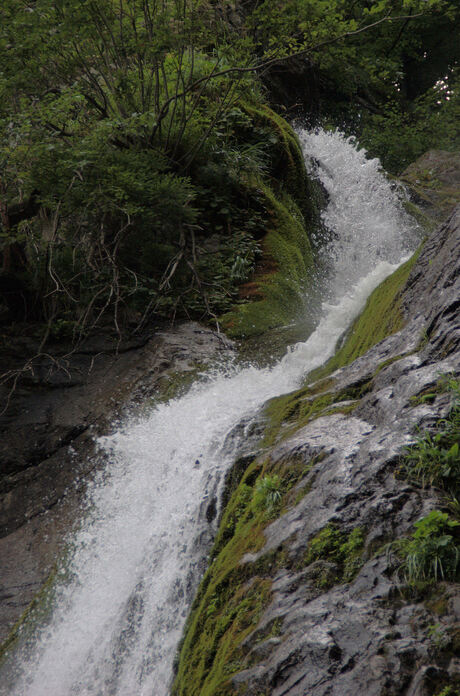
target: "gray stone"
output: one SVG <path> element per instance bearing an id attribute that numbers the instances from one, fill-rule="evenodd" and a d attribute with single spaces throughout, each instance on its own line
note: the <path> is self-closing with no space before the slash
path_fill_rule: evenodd
<path id="1" fill-rule="evenodd" d="M 367 560 L 353 581 L 323 591 L 314 586 L 320 561 L 301 571 L 284 569 L 272 580 L 273 599 L 254 634 L 275 619 L 282 620 L 282 642 L 271 645 L 263 660 L 234 678 L 234 686 L 245 684 L 245 694 L 270 694 L 274 696 L 397 696 L 431 696 L 442 689 L 449 675 L 429 635 L 429 626 L 437 625 L 440 632 L 458 631 L 458 587 L 450 585 L 447 592 L 448 611 L 439 617 L 421 603 L 405 600 L 400 590 L 404 578 L 399 578 L 383 545 L 410 532 L 415 521 L 440 504 L 437 491 L 420 489 L 394 477 L 402 449 L 416 437 L 418 428 L 428 427 L 445 415 L 450 406 L 449 395 L 437 395 L 432 403 L 414 403 L 412 397 L 436 384 L 440 373 L 460 373 L 460 207 L 426 244 L 402 294 L 402 304 L 408 322 L 404 329 L 375 346 L 355 362 L 333 374 L 338 391 L 373 378 L 372 389 L 361 400 L 351 416 L 339 414 L 321 416 L 275 446 L 268 455 L 275 461 L 285 462 L 303 455 L 306 462 L 321 451 L 323 456 L 310 473 L 312 488 L 300 502 L 265 529 L 266 544 L 262 550 L 243 559 L 247 563 L 282 545 L 293 558 L 303 558 L 310 539 L 331 522 L 347 532 L 358 526 L 366 530 Z M 379 365 L 390 358 L 396 359 L 378 372 Z M 457 661 L 451 661 L 451 673 L 458 669 Z M 251 636 L 244 643 L 251 651 Z"/>

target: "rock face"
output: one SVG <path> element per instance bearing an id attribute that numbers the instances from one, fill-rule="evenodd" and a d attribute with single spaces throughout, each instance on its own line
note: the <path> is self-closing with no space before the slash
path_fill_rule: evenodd
<path id="1" fill-rule="evenodd" d="M 296 507 L 267 528 L 264 553 L 289 541 L 289 554 L 299 558 L 304 554 L 310 539 L 329 523 L 367 529 L 366 546 L 371 557 L 351 584 L 341 585 L 319 595 L 309 585 L 309 570 L 296 573 L 282 569 L 273 579 L 273 599 L 257 630 L 282 618 L 281 642 L 270 647 L 269 654 L 256 667 L 239 674 L 233 683 L 246 685 L 244 694 L 268 693 L 279 696 L 366 694 L 370 696 L 393 693 L 421 696 L 441 691 L 446 670 L 460 677 L 455 657 L 437 665 L 434 647 L 427 634 L 427 626 L 439 624 L 439 634 L 459 631 L 460 605 L 456 586 L 447 587 L 443 616 L 437 616 L 421 602 L 404 601 L 398 594 L 387 556 L 379 552 L 373 559 L 371 553 L 385 542 L 408 533 L 417 519 L 441 503 L 435 492 L 418 489 L 394 477 L 400 449 L 414 438 L 415 427 L 426 427 L 445 414 L 449 397 L 441 394 L 432 405 L 414 405 L 414 398 L 426 388 L 434 386 L 440 373 L 460 373 L 460 208 L 426 245 L 403 293 L 404 309 L 409 322 L 403 330 L 383 341 L 348 367 L 339 370 L 337 387 L 343 388 L 371 378 L 380 364 L 398 357 L 373 378 L 373 387 L 349 418 L 341 414 L 320 417 L 272 450 L 271 458 L 305 457 L 308 461 L 317 447 L 328 454 L 309 474 L 314 482 L 311 490 Z M 421 350 L 416 350 L 424 330 L 429 339 Z"/>
<path id="2" fill-rule="evenodd" d="M 401 176 L 401 180 L 408 185 L 414 200 L 428 216 L 437 222 L 441 221 L 452 211 L 459 199 L 460 193 L 460 153 L 435 150 L 430 150 L 423 155 L 408 167 Z"/>
<path id="3" fill-rule="evenodd" d="M 188 631 L 196 625 L 198 634 L 186 637 L 179 661 L 179 676 L 172 692 L 184 696 L 221 696 L 240 693 L 250 696 L 439 696 L 446 685 L 459 685 L 460 606 L 458 585 L 448 581 L 414 591 L 406 587 L 393 555 L 384 549 L 392 540 L 412 534 L 416 520 L 444 504 L 440 490 L 421 487 L 398 475 L 402 448 L 450 411 L 451 394 L 437 388 L 440 373 L 460 374 L 460 212 L 459 208 L 425 244 L 397 301 L 405 320 L 405 327 L 381 341 L 356 360 L 311 385 L 311 401 L 324 399 L 308 421 L 288 430 L 281 428 L 275 443 L 258 455 L 245 452 L 230 474 L 214 560 L 198 593 Z M 213 333 L 190 324 L 95 364 L 89 383 L 75 368 L 45 387 L 47 372 L 25 392 L 17 393 L 8 424 L 17 432 L 8 445 L 14 456 L 4 456 L 2 486 L 2 597 L 0 619 L 4 637 L 49 574 L 66 532 L 70 529 L 87 480 L 98 463 L 93 450 L 94 435 L 104 431 L 121 412 L 123 402 L 133 409 L 159 389 L 168 391 L 176 372 L 192 374 L 196 364 L 216 357 L 231 346 Z M 245 518 L 242 538 L 231 547 L 260 471 L 295 481 L 282 511 L 263 524 L 259 515 L 255 532 Z M 209 641 L 196 662 L 186 654 L 202 641 Z M 204 602 L 205 615 L 194 620 L 209 587 L 213 590 L 212 604 Z M 98 350 L 76 357 L 76 366 L 91 363 Z M 42 445 L 21 445 L 30 431 L 37 433 Z M 219 558 L 228 548 L 225 570 L 217 580 L 212 575 L 224 567 Z M 323 554 L 311 552 L 322 545 Z M 216 512 L 209 508 L 209 522 Z"/>
<path id="4" fill-rule="evenodd" d="M 421 593 L 404 588 L 404 579 L 395 570 L 395 558 L 383 549 L 389 542 L 413 533 L 415 521 L 443 505 L 442 492 L 412 484 L 397 473 L 403 448 L 417 437 L 417 431 L 432 426 L 449 411 L 451 396 L 436 389 L 440 373 L 460 374 L 460 206 L 425 245 L 399 298 L 406 321 L 405 328 L 383 340 L 351 364 L 334 372 L 323 385 L 337 394 L 364 394 L 358 398 L 336 404 L 288 437 L 281 436 L 273 448 L 258 459 L 273 472 L 296 467 L 303 463 L 309 472 L 294 488 L 300 500 L 264 528 L 264 543 L 240 560 L 239 571 L 248 591 L 257 583 L 271 581 L 271 597 L 248 635 L 247 626 L 238 652 L 213 683 L 213 688 L 207 686 L 225 642 L 216 628 L 203 676 L 185 639 L 174 694 L 232 694 L 284 696 L 393 696 L 438 696 L 446 685 L 460 685 L 459 659 L 460 612 L 459 585 L 440 582 Z M 349 555 L 325 554 L 322 559 L 308 554 L 327 529 L 344 543 L 357 529 L 363 543 L 357 573 L 343 571 L 353 559 L 353 545 L 342 546 Z M 188 631 L 203 621 L 201 631 L 210 630 L 196 603 Z M 219 555 L 206 575 L 204 585 L 213 583 L 213 568 L 219 569 Z M 228 625 L 231 613 L 221 614 L 220 625 Z M 228 528 L 220 533 L 228 536 L 229 518 L 224 515 L 222 524 Z M 225 597 L 225 581 L 221 578 L 216 585 Z M 429 399 L 419 396 L 434 390 Z M 188 668 L 188 679 L 181 678 Z"/>
<path id="5" fill-rule="evenodd" d="M 29 378 L 21 382 L 11 398 L 10 407 L 0 420 L 0 556 L 2 560 L 0 574 L 0 642 L 5 638 L 14 622 L 18 620 L 48 576 L 64 538 L 73 526 L 77 507 L 85 490 L 86 482 L 100 462 L 95 453 L 95 437 L 109 431 L 114 420 L 128 413 L 135 413 L 139 406 L 160 395 L 172 396 L 175 389 L 194 375 L 197 367 L 219 358 L 222 352 L 231 350 L 231 341 L 194 323 L 188 323 L 173 329 L 161 331 L 143 344 L 133 342 L 120 346 L 118 351 L 109 351 L 107 340 L 94 340 L 65 361 L 55 362 L 45 356 L 35 367 Z"/>

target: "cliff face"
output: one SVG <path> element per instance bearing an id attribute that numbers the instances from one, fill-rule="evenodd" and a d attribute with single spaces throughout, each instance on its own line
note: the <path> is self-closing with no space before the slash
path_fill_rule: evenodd
<path id="1" fill-rule="evenodd" d="M 330 363 L 311 374 L 304 387 L 269 402 L 251 428 L 258 443 L 249 442 L 228 476 L 219 527 L 208 568 L 195 599 L 181 647 L 173 693 L 183 696 L 221 696 L 225 694 L 343 696 L 350 694 L 426 696 L 456 696 L 459 683 L 460 609 L 454 564 L 459 547 L 457 522 L 459 493 L 458 416 L 451 387 L 458 383 L 460 368 L 458 307 L 460 264 L 460 208 L 419 250 L 375 291 Z M 0 493 L 2 574 L 1 626 L 4 637 L 26 608 L 32 606 L 74 521 L 84 490 L 84 483 L 98 464 L 93 458 L 93 434 L 105 432 L 110 422 L 127 414 L 124 406 L 148 407 L 148 398 L 171 397 L 183 372 L 192 379 L 201 365 L 231 349 L 225 339 L 190 323 L 99 362 L 98 349 L 76 355 L 67 372 L 50 380 L 46 362 L 26 390 L 15 395 L 16 409 L 7 417 L 11 435 L 0 450 L 4 471 Z M 427 430 L 446 431 L 456 408 L 458 423 L 438 449 L 445 451 L 444 478 L 432 470 L 416 476 L 407 463 L 404 448 Z M 407 546 L 418 542 L 429 561 L 419 575 L 408 566 Z M 90 387 L 80 375 L 95 359 Z M 421 518 L 432 525 L 424 536 L 416 524 Z M 203 503 L 212 524 L 216 506 Z M 433 569 L 434 546 L 441 561 Z M 18 634 L 13 630 L 6 645 Z"/>
<path id="2" fill-rule="evenodd" d="M 455 570 L 439 552 L 444 565 L 427 568 L 425 574 L 410 568 L 403 549 L 415 539 L 412 550 L 426 542 L 459 548 L 456 520 L 446 529 L 442 523 L 424 535 L 414 524 L 434 510 L 449 511 L 446 490 L 455 495 L 459 484 L 453 472 L 458 465 L 458 446 L 453 445 L 449 484 L 443 487 L 440 476 L 416 476 L 404 460 L 405 448 L 428 429 L 445 432 L 453 412 L 453 395 L 445 387 L 448 374 L 453 385 L 460 372 L 460 327 L 458 316 L 460 289 L 460 207 L 425 243 L 406 281 L 402 276 L 384 313 L 398 315 L 398 321 L 387 322 L 389 335 L 349 364 L 320 379 L 281 404 L 283 416 L 272 427 L 276 404 L 267 407 L 265 428 L 272 446 L 237 463 L 228 481 L 227 499 L 210 564 L 194 604 L 179 658 L 174 693 L 183 695 L 240 694 L 284 696 L 342 696 L 346 694 L 426 696 L 455 693 L 459 685 L 460 605 Z M 365 311 L 380 326 L 383 314 L 374 293 Z M 347 343 L 355 341 L 359 323 L 352 328 Z M 450 437 L 458 442 L 458 423 Z"/>

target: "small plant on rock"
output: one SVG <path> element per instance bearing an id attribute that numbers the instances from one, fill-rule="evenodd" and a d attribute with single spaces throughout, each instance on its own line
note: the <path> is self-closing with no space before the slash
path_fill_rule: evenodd
<path id="1" fill-rule="evenodd" d="M 280 505 L 282 497 L 282 481 L 279 475 L 276 474 L 272 475 L 266 475 L 257 484 L 255 492 L 254 501 L 257 508 L 261 509 L 265 509 L 270 512 L 277 508 Z"/>
<path id="2" fill-rule="evenodd" d="M 330 524 L 324 528 L 314 537 L 310 541 L 305 560 L 307 565 L 317 560 L 324 560 L 338 564 L 341 581 L 346 582 L 351 582 L 363 564 L 363 550 L 365 538 L 365 534 L 363 529 L 359 527 L 354 528 L 348 535 L 339 529 L 334 524 Z"/>
<path id="3" fill-rule="evenodd" d="M 439 421 L 435 433 L 426 432 L 417 440 L 415 444 L 406 450 L 403 463 L 403 470 L 408 479 L 415 479 L 423 485 L 435 485 L 445 490 L 453 496 L 457 496 L 460 490 L 460 381 L 446 374 L 438 383 L 443 389 L 452 392 L 452 401 L 450 410 L 447 416 Z"/>
<path id="4" fill-rule="evenodd" d="M 411 537 L 398 540 L 391 545 L 402 559 L 402 566 L 406 580 L 411 584 L 425 580 L 452 580 L 456 578 L 460 557 L 460 547 L 458 541 L 458 535 L 460 523 L 449 518 L 449 514 L 435 509 L 415 524 L 415 530 Z"/>

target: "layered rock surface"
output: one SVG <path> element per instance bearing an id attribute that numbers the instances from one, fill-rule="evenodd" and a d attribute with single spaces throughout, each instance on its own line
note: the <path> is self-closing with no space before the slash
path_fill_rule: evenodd
<path id="1" fill-rule="evenodd" d="M 434 508 L 445 506 L 440 491 L 415 485 L 396 475 L 404 447 L 450 411 L 450 394 L 435 391 L 440 374 L 460 375 L 460 208 L 456 209 L 447 222 L 428 239 L 399 298 L 406 326 L 373 347 L 361 357 L 330 375 L 316 391 L 343 395 L 298 430 L 286 436 L 282 427 L 276 444 L 257 458 L 273 472 L 303 467 L 308 473 L 295 487 L 299 501 L 264 528 L 264 542 L 228 571 L 228 578 L 243 578 L 241 599 L 262 583 L 271 582 L 271 599 L 257 615 L 252 632 L 237 615 L 243 640 L 237 652 L 225 646 L 222 630 L 231 631 L 234 604 L 226 611 L 218 603 L 227 591 L 223 577 L 213 578 L 221 569 L 218 557 L 210 567 L 200 595 L 213 586 L 220 625 L 211 636 L 208 618 L 216 609 L 209 607 L 200 618 L 199 592 L 183 647 L 174 694 L 245 694 L 255 696 L 347 696 L 351 694 L 423 696 L 439 695 L 446 685 L 460 683 L 459 659 L 460 613 L 459 587 L 453 583 L 438 583 L 424 594 L 408 591 L 387 550 L 389 541 L 411 534 L 415 522 Z M 340 564 L 328 558 L 314 560 L 307 554 L 311 544 L 324 529 L 337 530 L 344 541 L 357 529 L 364 539 L 356 577 L 349 579 Z M 230 535 L 230 521 L 224 512 L 220 539 Z M 204 655 L 200 663 L 193 640 L 207 632 L 200 649 Z M 226 649 L 232 656 L 231 664 L 216 665 Z M 434 389 L 435 397 L 425 400 L 420 395 Z M 355 394 L 363 395 L 344 401 L 344 393 Z M 219 553 L 225 553 L 218 536 Z"/>

